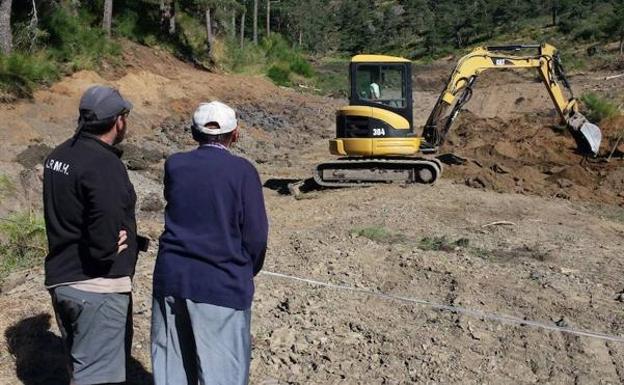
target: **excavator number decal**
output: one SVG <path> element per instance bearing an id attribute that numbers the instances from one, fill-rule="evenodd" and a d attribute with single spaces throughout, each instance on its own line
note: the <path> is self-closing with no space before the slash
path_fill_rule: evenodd
<path id="1" fill-rule="evenodd" d="M 373 136 L 385 136 L 385 129 L 381 128 L 373 128 Z"/>
<path id="2" fill-rule="evenodd" d="M 495 65 L 500 66 L 505 65 L 506 63 L 505 59 L 495 59 Z"/>

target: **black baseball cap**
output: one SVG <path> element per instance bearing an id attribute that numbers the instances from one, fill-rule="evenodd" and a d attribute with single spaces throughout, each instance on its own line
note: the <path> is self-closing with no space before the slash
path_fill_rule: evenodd
<path id="1" fill-rule="evenodd" d="M 95 116 L 96 120 L 105 120 L 129 112 L 133 107 L 132 103 L 122 97 L 118 90 L 108 86 L 96 85 L 87 89 L 81 98 L 79 108 L 81 112 L 86 110 L 92 112 Z"/>

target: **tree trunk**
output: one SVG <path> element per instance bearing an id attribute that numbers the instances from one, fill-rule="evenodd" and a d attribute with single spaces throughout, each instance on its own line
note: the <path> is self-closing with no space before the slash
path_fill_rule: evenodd
<path id="1" fill-rule="evenodd" d="M 233 42 L 236 37 L 236 11 L 234 10 L 232 10 L 231 25 L 231 35 Z"/>
<path id="2" fill-rule="evenodd" d="M 556 0 L 552 0 L 552 25 L 555 26 L 557 25 L 558 4 L 558 1 Z"/>
<path id="3" fill-rule="evenodd" d="M 35 0 L 32 0 L 32 11 L 31 20 L 28 27 L 30 36 L 30 45 L 29 49 L 31 53 L 36 47 L 37 33 L 38 25 L 39 22 L 37 9 Z"/>
<path id="4" fill-rule="evenodd" d="M 246 13 L 244 10 L 241 16 L 240 35 L 240 48 L 242 49 L 244 46 L 245 25 Z"/>
<path id="5" fill-rule="evenodd" d="M 624 35 L 623 33 L 620 37 L 620 55 L 624 55 Z"/>
<path id="6" fill-rule="evenodd" d="M 253 38 L 254 44 L 258 45 L 258 0 L 254 0 L 254 4 L 253 23 Z"/>
<path id="7" fill-rule="evenodd" d="M 271 0 L 266 0 L 267 2 L 267 7 L 266 24 L 267 38 L 268 36 L 269 38 L 271 29 L 270 28 L 270 14 L 271 10 L 270 3 L 271 5 Z"/>
<path id="8" fill-rule="evenodd" d="M 207 8 L 205 12 L 206 24 L 207 41 L 208 49 L 208 54 L 212 53 L 211 52 L 213 39 L 212 29 L 211 18 L 211 12 L 210 8 Z"/>
<path id="9" fill-rule="evenodd" d="M 102 27 L 109 38 L 111 37 L 112 14 L 113 10 L 113 0 L 105 0 L 104 5 L 104 12 L 103 16 Z"/>
<path id="10" fill-rule="evenodd" d="M 12 0 L 0 0 L 0 53 L 7 55 L 11 53 L 13 46 L 12 41 L 11 16 L 12 4 Z"/>
<path id="11" fill-rule="evenodd" d="M 169 34 L 170 35 L 174 35 L 176 31 L 175 12 L 175 0 L 160 0 L 161 21 L 161 30 Z"/>
<path id="12" fill-rule="evenodd" d="M 298 39 L 299 46 L 300 48 L 302 47 L 303 39 L 303 33 L 300 29 Z"/>

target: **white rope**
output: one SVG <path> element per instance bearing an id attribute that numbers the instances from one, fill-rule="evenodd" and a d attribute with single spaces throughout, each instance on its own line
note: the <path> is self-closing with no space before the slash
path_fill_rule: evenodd
<path id="1" fill-rule="evenodd" d="M 624 343 L 624 337 L 586 330 L 582 330 L 558 326 L 536 321 L 529 320 L 507 315 L 492 313 L 456 306 L 440 304 L 420 299 L 378 292 L 372 290 L 367 288 L 358 288 L 346 285 L 340 285 L 292 276 L 280 273 L 265 271 L 261 271 L 262 275 L 306 283 L 311 285 L 339 290 L 354 292 L 369 295 L 388 300 L 393 300 L 421 305 L 440 310 L 464 314 L 476 318 L 484 320 L 496 321 L 504 324 L 513 325 L 525 326 L 592 338 L 619 343 Z"/>

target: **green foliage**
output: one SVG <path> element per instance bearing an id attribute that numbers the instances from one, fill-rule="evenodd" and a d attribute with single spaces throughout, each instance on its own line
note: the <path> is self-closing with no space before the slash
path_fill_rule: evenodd
<path id="1" fill-rule="evenodd" d="M 57 79 L 64 73 L 69 73 L 84 69 L 96 69 L 103 59 L 109 59 L 118 56 L 122 48 L 117 44 L 107 39 L 100 27 L 92 27 L 95 19 L 85 11 L 81 12 L 76 16 L 72 15 L 63 7 L 54 7 L 50 12 L 42 15 L 39 28 L 34 33 L 38 35 L 36 41 L 43 47 L 31 52 L 30 47 L 26 47 L 28 38 L 17 45 L 18 49 L 8 56 L 0 56 L 0 89 L 20 97 L 31 97 L 34 89 L 39 85 L 48 84 Z"/>
<path id="2" fill-rule="evenodd" d="M 609 100 L 595 93 L 587 93 L 582 96 L 581 99 L 585 106 L 587 110 L 587 118 L 591 121 L 595 122 L 599 122 L 605 119 L 613 117 L 621 113 L 620 112 L 617 106 Z"/>
<path id="3" fill-rule="evenodd" d="M 222 43 L 215 42 L 214 56 L 216 61 L 228 70 L 240 73 L 263 73 L 277 85 L 288 86 L 292 84 L 293 74 L 300 75 L 306 78 L 311 78 L 315 75 L 312 66 L 299 51 L 295 49 L 280 34 L 272 34 L 270 38 L 266 38 L 257 46 L 248 42 L 241 48 L 238 41 L 227 39 Z M 223 51 L 219 50 L 223 43 Z"/>
<path id="4" fill-rule="evenodd" d="M 287 86 L 291 84 L 290 79 L 290 69 L 284 67 L 280 65 L 272 65 L 267 71 L 267 75 L 275 84 L 283 86 Z"/>
<path id="5" fill-rule="evenodd" d="M 242 48 L 240 47 L 238 42 L 233 40 L 228 39 L 223 42 L 223 50 L 214 50 L 215 59 L 218 64 L 223 66 L 226 70 L 237 73 L 260 73 L 264 72 L 266 64 L 266 59 L 264 51 L 261 47 L 250 44 Z"/>
<path id="6" fill-rule="evenodd" d="M 360 237 L 366 238 L 375 242 L 380 243 L 389 243 L 389 244 L 405 242 L 407 237 L 401 233 L 396 233 L 392 232 L 384 227 L 378 226 L 373 227 L 368 227 L 358 228 L 351 230 L 351 234 Z"/>
<path id="7" fill-rule="evenodd" d="M 37 84 L 48 84 L 59 77 L 59 69 L 46 53 L 40 53 L 31 55 L 15 52 L 8 56 L 0 56 L 0 89 L 20 97 L 31 97 L 33 91 Z"/>
<path id="8" fill-rule="evenodd" d="M 273 34 L 268 38 L 263 39 L 261 46 L 264 49 L 266 57 L 268 63 L 275 63 L 268 68 L 267 72 L 267 76 L 279 85 L 288 85 L 290 82 L 290 72 L 296 73 L 305 77 L 310 78 L 315 74 L 310 63 L 279 34 Z"/>
<path id="9" fill-rule="evenodd" d="M 314 70 L 312 66 L 306 59 L 301 56 L 297 55 L 290 61 L 290 65 L 289 67 L 290 71 L 308 78 L 314 77 Z"/>
<path id="10" fill-rule="evenodd" d="M 92 20 L 90 15 L 82 11 L 77 18 L 62 8 L 57 8 L 48 18 L 44 19 L 44 25 L 49 35 L 48 41 L 49 51 L 53 57 L 70 71 L 76 71 L 84 69 L 95 69 L 104 58 L 119 55 L 121 51 L 121 46 L 107 39 L 103 31 L 99 28 L 91 27 Z"/>
<path id="11" fill-rule="evenodd" d="M 198 60 L 203 60 L 207 59 L 208 49 L 205 28 L 198 18 L 184 12 L 178 12 L 176 18 L 178 25 L 178 36 L 179 40 L 178 48 L 184 56 Z"/>
<path id="12" fill-rule="evenodd" d="M 9 217 L 0 220 L 0 281 L 4 280 L 13 271 L 30 268 L 41 262 L 47 251 L 47 244 L 45 232 L 45 225 L 42 217 L 29 212 L 15 213 Z"/>
<path id="13" fill-rule="evenodd" d="M 97 69 L 103 60 L 114 62 L 121 52 L 114 38 L 121 37 L 151 46 L 160 46 L 187 60 L 200 64 L 216 64 L 229 71 L 267 75 L 281 84 L 291 83 L 302 83 L 311 88 L 320 88 L 338 94 L 344 93 L 344 87 L 333 74 L 314 69 L 307 59 L 307 54 L 319 54 L 332 57 L 360 53 L 380 53 L 404 56 L 423 61 L 463 52 L 471 46 L 498 43 L 552 42 L 565 54 L 567 47 L 620 40 L 624 50 L 624 2 L 609 0 L 557 0 L 542 2 L 531 0 L 508 1 L 504 0 L 391 0 L 377 1 L 355 0 L 282 0 L 272 3 L 270 16 L 272 35 L 266 37 L 266 7 L 259 6 L 258 28 L 261 44 L 255 45 L 249 41 L 253 33 L 253 2 L 229 0 L 176 0 L 175 33 L 171 33 L 161 14 L 160 2 L 155 0 L 115 0 L 113 20 L 113 40 L 107 39 L 101 28 L 103 1 L 37 1 L 39 25 L 31 24 L 32 5 L 30 1 L 13 2 L 12 22 L 17 53 L 28 58 L 10 59 L 18 62 L 11 71 L 0 67 L 0 86 L 3 91 L 29 96 L 36 85 L 46 83 L 63 74 L 82 69 Z M 582 48 L 566 59 L 567 69 L 585 69 L 587 58 Z M 208 56 L 205 16 L 207 8 L 211 10 L 213 31 L 218 40 L 210 47 L 212 57 Z M 240 21 L 243 11 L 247 15 L 245 21 L 244 49 L 239 46 Z M 215 50 L 215 44 L 221 44 L 221 51 Z"/>

